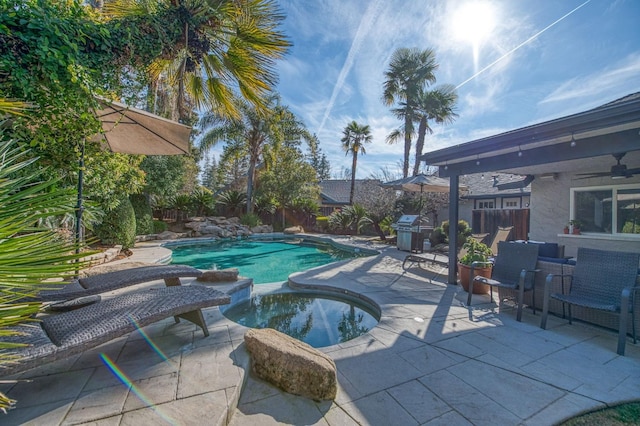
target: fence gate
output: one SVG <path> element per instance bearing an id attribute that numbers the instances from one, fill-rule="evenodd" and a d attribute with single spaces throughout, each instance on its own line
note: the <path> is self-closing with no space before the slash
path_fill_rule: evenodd
<path id="1" fill-rule="evenodd" d="M 488 233 L 493 236 L 499 227 L 514 226 L 511 236 L 512 240 L 527 240 L 529 231 L 529 209 L 483 209 L 472 211 L 472 227 L 473 233 Z"/>

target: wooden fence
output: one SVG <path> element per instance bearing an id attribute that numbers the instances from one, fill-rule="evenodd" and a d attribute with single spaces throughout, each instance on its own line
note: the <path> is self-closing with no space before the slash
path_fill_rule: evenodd
<path id="1" fill-rule="evenodd" d="M 473 233 L 488 233 L 493 236 L 499 227 L 514 226 L 510 239 L 515 240 L 527 240 L 529 231 L 529 209 L 482 209 L 482 210 L 472 210 L 472 225 Z"/>

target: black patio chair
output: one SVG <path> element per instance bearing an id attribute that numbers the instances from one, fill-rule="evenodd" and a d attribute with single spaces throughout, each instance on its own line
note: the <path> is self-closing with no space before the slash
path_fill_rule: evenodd
<path id="1" fill-rule="evenodd" d="M 493 263 L 491 278 L 478 276 L 474 276 L 474 271 L 476 267 L 486 266 L 492 262 L 472 262 L 471 276 L 467 301 L 467 305 L 471 307 L 471 297 L 473 293 L 473 288 L 474 282 L 489 285 L 491 301 L 493 301 L 493 287 L 503 288 L 516 291 L 517 307 L 517 321 L 521 321 L 523 301 L 525 291 L 533 291 L 535 297 L 535 280 L 536 266 L 538 254 L 538 245 L 534 244 L 514 243 L 503 241 L 498 243 L 498 254 Z M 499 304 L 502 305 L 502 297 L 500 296 Z M 532 309 L 535 315 L 535 302 Z"/>
<path id="2" fill-rule="evenodd" d="M 587 248 L 578 248 L 577 261 L 572 275 L 548 275 L 544 287 L 543 309 L 540 328 L 546 329 L 549 306 L 549 297 L 560 301 L 568 307 L 569 324 L 572 323 L 571 305 L 575 305 L 586 308 L 619 314 L 619 330 L 617 353 L 623 356 L 625 351 L 627 328 L 627 316 L 631 312 L 633 340 L 636 344 L 635 316 L 633 308 L 633 303 L 629 303 L 640 288 L 637 284 L 640 253 L 621 252 L 600 250 Z M 563 286 L 562 293 L 551 293 L 551 287 L 556 277 L 562 277 Z M 566 277 L 570 287 L 565 291 L 564 284 Z"/>

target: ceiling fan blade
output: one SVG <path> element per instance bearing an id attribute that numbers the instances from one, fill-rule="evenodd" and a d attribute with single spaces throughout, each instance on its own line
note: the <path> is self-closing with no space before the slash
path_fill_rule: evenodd
<path id="1" fill-rule="evenodd" d="M 630 177 L 637 174 L 640 174 L 640 168 L 635 168 L 633 169 L 627 169 L 626 174 Z"/>
<path id="2" fill-rule="evenodd" d="M 584 176 L 581 178 L 600 177 L 610 176 L 611 173 L 609 172 L 594 172 L 592 173 L 579 173 L 575 175 L 578 176 Z"/>

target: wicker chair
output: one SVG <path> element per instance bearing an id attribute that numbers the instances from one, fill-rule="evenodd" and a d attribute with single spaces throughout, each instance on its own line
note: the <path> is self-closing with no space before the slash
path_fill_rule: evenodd
<path id="1" fill-rule="evenodd" d="M 472 262 L 471 276 L 467 301 L 467 305 L 471 307 L 471 297 L 473 293 L 473 288 L 474 282 L 485 284 L 490 286 L 490 293 L 491 301 L 493 301 L 493 287 L 504 288 L 517 291 L 517 321 L 521 321 L 523 303 L 525 290 L 535 292 L 535 274 L 538 270 L 536 268 L 538 253 L 538 245 L 534 244 L 511 243 L 503 241 L 498 243 L 498 255 L 493 262 L 492 277 L 488 278 L 474 275 L 474 268 L 485 266 L 492 262 Z M 535 303 L 533 309 L 535 315 Z M 502 304 L 502 298 L 499 303 Z"/>
<path id="2" fill-rule="evenodd" d="M 171 286 L 180 285 L 180 277 L 198 277 L 202 275 L 202 271 L 192 267 L 184 265 L 154 265 L 128 269 L 100 274 L 78 279 L 60 288 L 40 291 L 38 296 L 38 300 L 43 301 L 53 301 L 74 299 L 103 293 L 134 285 L 157 280 L 164 279 L 166 285 Z"/>
<path id="3" fill-rule="evenodd" d="M 569 324 L 572 322 L 572 305 L 613 313 L 617 313 L 619 317 L 617 354 L 624 355 L 625 350 L 627 329 L 627 316 L 631 312 L 633 340 L 636 344 L 635 315 L 631 301 L 640 288 L 636 285 L 640 260 L 640 253 L 617 252 L 585 248 L 578 248 L 577 262 L 572 275 L 557 275 L 549 274 L 546 280 L 543 301 L 543 310 L 540 327 L 546 329 L 550 298 L 558 300 L 568 307 Z M 563 287 L 563 293 L 551 293 L 551 287 L 556 278 L 562 278 L 563 284 L 566 280 L 569 284 L 568 291 Z"/>
<path id="4" fill-rule="evenodd" d="M 0 353 L 4 359 L 13 358 L 14 362 L 6 362 L 0 365 L 0 375 L 9 375 L 80 353 L 140 328 L 168 317 L 182 318 L 191 322 L 202 328 L 205 336 L 210 335 L 200 309 L 230 303 L 230 297 L 226 294 L 206 286 L 190 285 L 151 289 L 114 297 L 98 303 L 60 314 L 46 316 L 40 321 L 6 329 L 19 333 L 2 339 L 7 346 L 12 344 L 25 345 L 20 347 L 0 349 Z"/>

